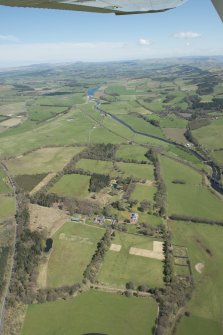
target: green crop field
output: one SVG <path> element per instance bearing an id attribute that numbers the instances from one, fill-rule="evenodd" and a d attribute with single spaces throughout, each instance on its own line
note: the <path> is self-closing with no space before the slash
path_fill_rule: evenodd
<path id="1" fill-rule="evenodd" d="M 76 168 L 86 170 L 84 171 L 89 171 L 90 173 L 109 174 L 110 174 L 113 168 L 113 165 L 111 161 L 100 161 L 88 159 L 80 159 L 75 166 Z"/>
<path id="2" fill-rule="evenodd" d="M 97 292 L 92 290 L 83 293 L 75 298 L 65 301 L 59 301 L 35 305 L 30 305 L 27 312 L 23 329 L 21 335 L 63 335 L 78 335 L 90 333 L 116 335 L 147 335 L 152 334 L 152 327 L 154 326 L 157 310 L 157 306 L 154 300 L 150 298 L 142 299 L 133 297 L 128 298 L 118 295 L 111 294 L 103 292 Z"/>
<path id="3" fill-rule="evenodd" d="M 147 180 L 152 180 L 154 179 L 153 170 L 154 169 L 153 165 L 145 164 L 127 163 L 121 162 L 119 162 L 115 165 L 117 165 L 118 169 L 123 176 L 126 177 L 131 177 L 136 178 L 142 180 L 146 179 Z M 117 175 L 116 171 L 115 170 L 112 174 Z"/>
<path id="4" fill-rule="evenodd" d="M 147 158 L 145 156 L 145 155 L 148 150 L 147 148 L 142 147 L 134 145 L 123 145 L 117 150 L 116 154 L 116 158 L 120 159 L 129 160 L 133 159 L 134 160 L 147 160 Z"/>
<path id="5" fill-rule="evenodd" d="M 223 330 L 222 324 L 223 318 L 223 279 L 222 262 L 223 244 L 222 246 L 223 232 L 222 227 L 210 225 L 178 222 L 170 222 L 169 225 L 173 235 L 173 243 L 187 247 L 192 266 L 192 269 L 195 282 L 195 290 L 192 297 L 187 306 L 187 309 L 191 312 L 191 316 L 183 318 L 178 327 L 178 335 L 194 334 L 201 335 L 212 334 L 221 335 Z M 201 263 L 205 266 L 201 273 L 199 273 L 195 270 L 195 266 L 197 263 Z"/>
<path id="6" fill-rule="evenodd" d="M 30 150 L 32 150 L 41 146 L 62 145 L 66 145 L 78 143 L 119 143 L 123 142 L 123 134 L 127 133 L 131 137 L 132 133 L 123 126 L 119 125 L 117 127 L 119 133 L 108 130 L 112 128 L 115 121 L 105 120 L 105 126 L 99 126 L 95 128 L 95 121 L 91 119 L 90 115 L 88 115 L 79 110 L 69 112 L 65 115 L 53 119 L 46 123 L 42 123 L 35 127 L 35 131 L 31 128 L 29 124 L 25 123 L 4 133 L 0 133 L 1 143 L 0 154 L 4 157 L 15 156 L 20 155 Z"/>
<path id="7" fill-rule="evenodd" d="M 56 287 L 66 285 L 71 285 L 82 281 L 83 277 L 83 273 L 90 261 L 96 249 L 97 244 L 103 235 L 105 230 L 94 227 L 85 226 L 81 224 L 73 222 L 68 222 L 53 236 L 53 247 L 48 264 L 47 279 L 47 285 L 49 286 Z"/>
<path id="8" fill-rule="evenodd" d="M 124 176 L 122 177 L 131 177 L 142 180 L 152 180 L 154 179 L 153 170 L 154 168 L 152 164 L 146 164 L 132 163 L 120 162 L 116 162 L 117 172 L 115 171 L 112 173 L 114 176 L 118 174 L 118 173 L 122 175 Z"/>
<path id="9" fill-rule="evenodd" d="M 63 169 L 63 168 L 70 160 L 74 156 L 83 150 L 83 147 L 57 147 L 53 148 L 47 148 L 39 149 L 28 154 L 23 156 L 8 160 L 5 162 L 7 166 L 11 173 L 15 175 L 21 175 L 28 174 L 26 175 L 40 174 L 50 172 L 56 172 Z"/>
<path id="10" fill-rule="evenodd" d="M 118 287 L 124 287 L 127 282 L 132 281 L 136 285 L 146 284 L 150 287 L 161 287 L 163 284 L 163 265 L 162 261 L 150 258 L 128 254 L 131 247 L 142 249 L 153 250 L 153 239 L 147 237 L 117 232 L 116 231 L 116 236 L 112 243 L 121 245 L 121 250 L 118 252 L 110 250 L 106 253 L 105 259 L 101 269 L 97 278 L 100 282 Z"/>
<path id="11" fill-rule="evenodd" d="M 140 201 L 147 200 L 150 202 L 153 202 L 154 196 L 154 195 L 156 192 L 156 187 L 152 186 L 136 184 L 135 188 L 132 194 L 131 195 L 131 199 Z"/>
<path id="12" fill-rule="evenodd" d="M 4 219 L 15 214 L 15 202 L 14 198 L 8 196 L 0 195 L 0 220 Z"/>
<path id="13" fill-rule="evenodd" d="M 218 120 L 212 121 L 210 125 L 203 127 L 200 128 L 193 131 L 193 134 L 198 141 L 198 142 L 211 151 L 222 148 L 223 136 L 223 118 L 219 118 Z M 217 157 L 214 153 L 214 158 L 215 158 L 217 162 L 223 166 L 223 155 L 217 155 Z"/>
<path id="14" fill-rule="evenodd" d="M 88 190 L 89 188 L 90 176 L 74 174 L 70 174 L 68 175 L 64 175 L 60 180 L 55 183 L 53 187 L 48 191 L 51 193 L 55 193 L 59 195 L 70 197 L 84 198 L 85 197 L 89 195 L 89 191 Z"/>
<path id="15" fill-rule="evenodd" d="M 4 172 L 0 169 L 0 193 L 6 193 L 10 192 L 10 188 L 7 183 L 7 178 Z"/>
<path id="16" fill-rule="evenodd" d="M 35 106 L 29 109 L 29 117 L 30 121 L 38 122 L 42 122 L 52 118 L 60 114 L 65 112 L 67 109 L 67 107 L 63 107 L 47 106 Z"/>
<path id="17" fill-rule="evenodd" d="M 163 133 L 160 128 L 152 125 L 141 118 L 138 117 L 134 115 L 129 114 L 127 115 L 118 115 L 118 117 L 136 130 L 147 134 L 154 135 L 160 137 L 164 137 Z"/>
<path id="18" fill-rule="evenodd" d="M 175 214 L 220 220 L 222 220 L 223 214 L 223 201 L 215 194 L 210 191 L 206 186 L 202 184 L 202 177 L 200 174 L 189 167 L 177 162 L 163 156 L 160 158 L 162 170 L 167 189 L 167 194 L 168 214 Z M 177 184 L 171 183 L 176 179 L 181 180 L 186 184 Z"/>

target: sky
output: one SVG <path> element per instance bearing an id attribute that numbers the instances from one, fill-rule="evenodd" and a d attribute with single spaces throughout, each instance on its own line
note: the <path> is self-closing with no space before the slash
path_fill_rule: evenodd
<path id="1" fill-rule="evenodd" d="M 83 61 L 99 61 L 122 60 L 156 58 L 194 56 L 223 55 L 223 24 L 212 5 L 211 0 L 188 0 L 187 3 L 175 9 L 162 13 L 119 16 L 112 14 L 102 14 L 55 10 L 43 9 L 15 8 L 0 6 L 0 68 L 43 63 L 53 63 Z"/>

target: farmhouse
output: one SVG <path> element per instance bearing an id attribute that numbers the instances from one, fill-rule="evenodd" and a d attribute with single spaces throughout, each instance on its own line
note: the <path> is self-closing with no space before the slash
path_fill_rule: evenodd
<path id="1" fill-rule="evenodd" d="M 131 213 L 130 218 L 130 223 L 135 224 L 137 223 L 138 219 L 138 213 Z"/>

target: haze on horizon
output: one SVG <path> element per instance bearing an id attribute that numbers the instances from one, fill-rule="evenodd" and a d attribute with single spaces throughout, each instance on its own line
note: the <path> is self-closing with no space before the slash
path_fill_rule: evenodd
<path id="1" fill-rule="evenodd" d="M 7 67 L 29 65 L 37 63 L 54 63 L 84 61 L 106 61 L 174 57 L 223 55 L 223 46 L 219 42 L 223 40 L 223 25 L 214 8 L 209 0 L 196 1 L 190 0 L 185 4 L 173 10 L 164 13 L 135 15 L 117 17 L 111 14 L 101 14 L 38 9 L 0 7 L 0 68 Z"/>

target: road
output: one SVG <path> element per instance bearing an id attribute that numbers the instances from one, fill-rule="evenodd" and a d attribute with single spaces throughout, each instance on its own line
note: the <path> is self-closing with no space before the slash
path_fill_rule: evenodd
<path id="1" fill-rule="evenodd" d="M 12 249 L 11 262 L 9 271 L 8 276 L 8 280 L 5 289 L 4 296 L 2 297 L 2 301 L 0 313 L 0 334 L 4 333 L 3 332 L 4 322 L 4 316 L 6 301 L 7 296 L 9 292 L 9 289 L 12 275 L 14 264 L 15 251 L 17 232 L 17 225 L 15 220 L 14 230 L 14 234 L 12 244 L 13 245 Z M 2 162 L 0 162 L 0 165 L 6 174 L 12 188 L 16 203 L 16 214 L 17 212 L 18 206 L 16 194 L 16 185 L 14 180 L 5 164 Z"/>

